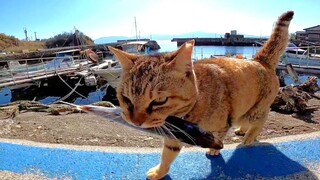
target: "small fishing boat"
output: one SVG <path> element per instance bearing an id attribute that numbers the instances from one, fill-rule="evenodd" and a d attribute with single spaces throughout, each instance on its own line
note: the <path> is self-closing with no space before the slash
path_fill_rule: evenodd
<path id="1" fill-rule="evenodd" d="M 121 66 L 117 63 L 119 62 L 110 62 L 108 66 L 106 68 L 96 69 L 92 71 L 94 74 L 99 75 L 99 76 L 107 81 L 109 85 L 115 88 L 118 86 L 120 79 L 120 77 L 122 70 Z"/>
<path id="2" fill-rule="evenodd" d="M 93 70 L 94 74 L 98 75 L 107 81 L 109 85 L 115 88 L 118 86 L 120 80 L 120 76 L 122 71 L 122 69 L 118 61 L 114 58 L 113 59 L 114 61 L 109 62 L 108 66 L 101 68 Z M 150 52 L 150 48 L 147 43 L 149 42 L 147 41 L 130 41 L 122 44 L 118 47 L 116 47 L 126 52 L 137 54 L 149 54 Z"/>

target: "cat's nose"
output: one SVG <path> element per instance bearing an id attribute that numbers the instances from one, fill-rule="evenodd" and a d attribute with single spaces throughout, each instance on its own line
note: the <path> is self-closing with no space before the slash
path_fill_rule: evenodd
<path id="1" fill-rule="evenodd" d="M 141 126 L 145 121 L 147 118 L 146 114 L 144 113 L 135 113 L 132 119 L 132 123 L 137 126 Z"/>

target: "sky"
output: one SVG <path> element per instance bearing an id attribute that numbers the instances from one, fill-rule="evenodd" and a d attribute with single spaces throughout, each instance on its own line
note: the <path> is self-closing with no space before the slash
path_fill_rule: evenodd
<path id="1" fill-rule="evenodd" d="M 254 35 L 259 36 L 267 36 L 271 34 L 274 23 L 281 14 L 289 10 L 295 11 L 295 16 L 291 23 L 289 31 L 294 32 L 320 24 L 320 0 L 208 0 L 2 0 L 0 2 L 1 6 L 0 17 L 0 33 L 4 33 L 22 39 L 25 37 L 23 29 L 26 28 L 30 38 L 34 39 L 34 32 L 37 32 L 37 37 L 41 39 L 49 38 L 61 33 L 74 31 L 74 27 L 93 39 L 110 36 L 135 36 L 134 16 L 136 17 L 137 29 L 141 36 L 148 36 L 154 34 L 163 34 L 174 35 L 183 33 L 198 32 L 216 33 L 223 34 L 232 30 L 237 30 L 238 34 Z"/>

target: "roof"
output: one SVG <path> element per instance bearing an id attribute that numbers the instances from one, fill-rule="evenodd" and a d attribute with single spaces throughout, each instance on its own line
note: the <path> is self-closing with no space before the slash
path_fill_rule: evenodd
<path id="1" fill-rule="evenodd" d="M 320 30 L 320 25 L 316 25 L 318 26 L 308 27 L 310 28 L 306 28 L 303 30 Z"/>

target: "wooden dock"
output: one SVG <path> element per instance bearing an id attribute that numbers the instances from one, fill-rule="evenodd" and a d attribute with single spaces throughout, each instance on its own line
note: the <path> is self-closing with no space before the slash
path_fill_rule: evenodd
<path id="1" fill-rule="evenodd" d="M 9 87 L 12 89 L 18 88 L 32 84 L 36 84 L 38 82 L 55 76 L 66 75 L 72 75 L 76 76 L 77 72 L 84 71 L 79 67 L 83 67 L 81 61 L 76 64 L 73 57 L 59 57 L 57 58 L 51 58 L 51 60 L 47 59 L 39 58 L 32 59 L 14 60 L 0 60 L 1 64 L 6 64 L 1 66 L 0 67 L 0 88 L 5 87 Z"/>
<path id="2" fill-rule="evenodd" d="M 0 79 L 0 88 L 5 87 L 12 87 L 17 86 L 15 87 L 20 87 L 19 85 L 31 83 L 44 79 L 60 75 L 74 74 L 79 71 L 77 68 L 67 68 L 69 69 L 64 69 L 53 71 L 32 72 L 26 73 L 19 73 L 14 75 L 12 74 L 9 76 Z"/>

